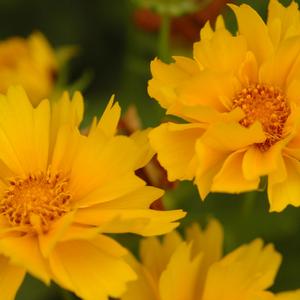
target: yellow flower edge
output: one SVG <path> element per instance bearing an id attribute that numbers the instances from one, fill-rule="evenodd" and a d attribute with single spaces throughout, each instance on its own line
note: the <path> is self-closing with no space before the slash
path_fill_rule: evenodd
<path id="1" fill-rule="evenodd" d="M 0 93 L 6 93 L 9 86 L 12 85 L 22 85 L 28 94 L 31 101 L 35 106 L 43 99 L 49 96 L 53 88 L 56 74 L 58 70 L 58 63 L 53 49 L 42 33 L 36 31 L 27 38 L 15 37 L 0 41 Z"/>
<path id="2" fill-rule="evenodd" d="M 248 244 L 243 245 L 226 255 L 222 256 L 223 231 L 221 225 L 215 220 L 211 220 L 204 231 L 196 223 L 187 229 L 185 241 L 176 231 L 167 234 L 161 241 L 155 237 L 143 239 L 140 245 L 140 251 L 141 263 L 131 256 L 127 258 L 138 275 L 138 280 L 129 283 L 127 292 L 122 296 L 121 300 L 133 300 L 137 299 L 154 300 L 158 299 L 167 300 L 250 300 L 256 299 L 263 300 L 299 300 L 300 291 L 291 291 L 277 294 L 267 291 L 272 285 L 281 262 L 281 256 L 271 244 L 265 245 L 262 240 L 257 239 Z"/>
<path id="3" fill-rule="evenodd" d="M 300 130 L 299 126 L 300 108 L 300 94 L 299 90 L 300 76 L 300 14 L 296 3 L 292 2 L 289 7 L 284 7 L 276 0 L 271 0 L 269 6 L 269 16 L 266 24 L 251 6 L 244 4 L 240 6 L 230 5 L 236 16 L 238 24 L 238 32 L 233 36 L 225 27 L 222 17 L 218 17 L 214 31 L 207 22 L 201 33 L 201 40 L 194 44 L 194 52 L 193 59 L 182 57 L 174 57 L 174 63 L 166 64 L 158 59 L 153 60 L 151 64 L 152 78 L 149 82 L 148 89 L 149 95 L 154 98 L 167 110 L 167 114 L 172 114 L 185 120 L 185 124 L 166 123 L 159 126 L 150 133 L 150 141 L 158 156 L 160 163 L 167 169 L 170 180 L 194 180 L 203 200 L 209 192 L 239 193 L 256 190 L 262 177 L 268 177 L 268 196 L 270 204 L 270 211 L 282 211 L 287 205 L 300 206 Z"/>
<path id="4" fill-rule="evenodd" d="M 116 128 L 120 115 L 120 106 L 111 99 L 99 121 L 95 121 L 87 136 L 82 135 L 78 128 L 83 116 L 83 100 L 80 93 L 76 92 L 71 100 L 67 92 L 56 102 L 42 101 L 35 109 L 21 87 L 11 87 L 6 95 L 0 95 L 0 193 L 0 300 L 10 300 L 14 298 L 26 272 L 49 284 L 51 280 L 85 300 L 106 299 L 119 296 L 125 291 L 126 283 L 136 278 L 135 273 L 125 261 L 126 250 L 106 233 L 132 233 L 148 236 L 167 233 L 179 225 L 176 221 L 186 214 L 180 210 L 174 211 L 155 211 L 149 208 L 151 203 L 163 195 L 162 190 L 149 186 L 135 175 L 135 170 L 148 161 L 142 158 L 148 150 L 141 148 L 135 140 L 128 137 L 116 135 Z"/>

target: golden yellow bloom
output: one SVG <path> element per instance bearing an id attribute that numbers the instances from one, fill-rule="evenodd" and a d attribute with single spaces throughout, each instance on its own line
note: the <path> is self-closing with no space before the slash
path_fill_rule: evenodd
<path id="1" fill-rule="evenodd" d="M 120 115 L 120 107 L 111 100 L 99 122 L 95 122 L 88 136 L 81 135 L 78 129 L 83 113 L 83 99 L 77 92 L 71 101 L 67 93 L 50 107 L 49 100 L 44 100 L 34 109 L 22 88 L 11 87 L 6 96 L 0 94 L 0 279 L 0 300 L 12 300 L 27 271 L 47 284 L 53 280 L 63 287 L 75 292 L 81 298 L 91 300 L 120 296 L 124 292 L 126 282 L 135 278 L 135 274 L 123 258 L 127 251 L 104 233 L 130 232 L 147 236 L 166 233 L 178 225 L 175 221 L 184 216 L 183 211 L 156 211 L 149 209 L 150 204 L 162 195 L 162 190 L 148 186 L 133 172 L 147 162 L 143 157 L 147 149 L 139 147 L 135 140 L 124 136 L 115 136 L 116 128 Z"/>
<path id="2" fill-rule="evenodd" d="M 0 42 L 0 92 L 5 93 L 10 85 L 22 85 L 28 94 L 31 100 L 34 104 L 38 104 L 43 98 L 48 97 L 53 87 L 55 77 L 57 69 L 57 62 L 53 51 L 47 40 L 45 38 L 41 33 L 34 33 L 26 39 L 18 37 L 11 38 Z"/>
<path id="3" fill-rule="evenodd" d="M 300 296 L 300 290 L 275 295 L 266 290 L 272 285 L 281 261 L 281 255 L 275 251 L 273 245 L 264 246 L 262 240 L 258 239 L 237 249 L 223 257 L 222 256 L 223 231 L 219 223 L 213 219 L 204 231 L 196 224 L 187 229 L 186 236 L 186 241 L 183 241 L 179 234 L 175 231 L 165 236 L 162 243 L 155 237 L 142 240 L 140 250 L 141 263 L 139 263 L 131 256 L 129 260 L 138 275 L 138 280 L 129 283 L 127 292 L 123 295 L 122 300 L 245 300 L 297 300 Z"/>
<path id="4" fill-rule="evenodd" d="M 184 124 L 166 123 L 153 130 L 150 136 L 151 143 L 157 152 L 160 163 L 167 169 L 170 180 L 195 180 L 202 200 L 211 191 L 219 192 L 238 193 L 257 189 L 261 178 L 268 177 L 268 193 L 271 211 L 281 211 L 289 204 L 300 207 L 300 130 L 299 126 L 300 114 L 300 14 L 296 3 L 292 2 L 288 8 L 284 7 L 276 0 L 270 0 L 269 17 L 266 24 L 252 8 L 244 4 L 240 6 L 230 5 L 237 18 L 239 29 L 237 34 L 233 35 L 225 28 L 222 18 L 218 19 L 214 32 L 208 23 L 201 32 L 201 41 L 194 44 L 194 59 L 182 57 L 174 57 L 175 63 L 168 65 L 156 59 L 152 62 L 151 67 L 153 77 L 150 81 L 148 91 L 166 109 L 168 114 L 176 115 L 188 122 Z"/>

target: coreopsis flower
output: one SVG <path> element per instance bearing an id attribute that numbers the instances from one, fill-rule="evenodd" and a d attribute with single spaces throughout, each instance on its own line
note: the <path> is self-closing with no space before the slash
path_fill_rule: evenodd
<path id="1" fill-rule="evenodd" d="M 289 7 L 284 7 L 276 0 L 271 0 L 269 7 L 269 16 L 266 24 L 250 6 L 244 4 L 240 6 L 230 5 L 236 15 L 238 24 L 238 32 L 234 35 L 227 30 L 221 17 L 219 17 L 214 32 L 208 23 L 201 32 L 201 40 L 194 45 L 194 58 L 174 57 L 175 63 L 168 65 L 156 59 L 151 64 L 153 78 L 149 82 L 148 94 L 160 102 L 161 106 L 167 109 L 167 113 L 180 117 L 186 121 L 184 124 L 166 123 L 153 130 L 150 136 L 151 143 L 157 152 L 160 163 L 167 169 L 170 180 L 195 180 L 202 200 L 210 191 L 219 192 L 238 193 L 258 189 L 261 178 L 265 177 L 268 181 L 267 188 L 271 211 L 282 211 L 288 204 L 300 206 L 300 130 L 299 126 L 300 114 L 299 106 L 300 102 L 300 15 L 297 4 L 293 1 Z"/>
<path id="2" fill-rule="evenodd" d="M 60 100 L 50 105 L 48 100 L 43 100 L 35 109 L 21 87 L 11 87 L 6 96 L 0 95 L 0 186 L 1 190 L 0 205 L 0 300 L 12 300 L 27 271 L 48 285 L 51 279 L 64 288 L 74 292 L 83 299 L 92 300 L 119 296 L 124 292 L 126 282 L 135 278 L 135 274 L 123 258 L 127 251 L 105 233 L 129 232 L 148 236 L 168 232 L 178 225 L 175 221 L 184 216 L 183 211 L 156 211 L 149 209 L 150 204 L 162 195 L 162 190 L 145 185 L 145 182 L 136 176 L 134 171 L 147 162 L 144 157 L 145 149 L 138 147 L 134 140 L 124 136 L 115 136 L 116 128 L 120 115 L 120 107 L 111 100 L 108 105 L 99 122 L 94 122 L 88 136 L 80 134 L 78 127 L 82 119 L 83 111 L 83 99 L 77 92 L 72 99 L 65 93 Z"/>
<path id="3" fill-rule="evenodd" d="M 204 231 L 196 223 L 186 230 L 186 242 L 175 231 L 165 236 L 161 242 L 155 237 L 142 240 L 140 247 L 141 264 L 132 257 L 128 259 L 138 275 L 138 280 L 129 283 L 127 292 L 123 295 L 122 300 L 234 300 L 298 300 L 300 296 L 300 290 L 283 293 L 275 294 L 267 290 L 272 285 L 281 261 L 281 255 L 275 251 L 273 245 L 269 244 L 265 246 L 262 240 L 258 239 L 248 244 L 243 245 L 226 255 L 222 256 L 223 232 L 219 223 L 213 219 Z"/>
<path id="4" fill-rule="evenodd" d="M 34 33 L 26 39 L 18 37 L 14 37 L 0 42 L 0 92 L 5 93 L 10 85 L 22 85 L 30 97 L 30 99 L 34 104 L 38 104 L 43 98 L 48 97 L 53 87 L 55 77 L 57 70 L 57 63 L 54 52 L 45 37 L 40 33 Z"/>

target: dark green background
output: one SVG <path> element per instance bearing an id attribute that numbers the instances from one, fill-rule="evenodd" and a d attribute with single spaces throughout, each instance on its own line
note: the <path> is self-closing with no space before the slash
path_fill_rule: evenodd
<path id="1" fill-rule="evenodd" d="M 95 114 L 99 115 L 113 92 L 116 96 L 124 111 L 130 103 L 135 103 L 142 118 L 145 126 L 157 126 L 164 115 L 158 104 L 147 96 L 147 81 L 150 77 L 149 63 L 157 54 L 157 35 L 153 33 L 147 33 L 137 28 L 132 21 L 132 13 L 134 9 L 129 0 L 62 0 L 58 1 L 48 0 L 0 0 L 0 38 L 4 39 L 14 35 L 28 36 L 34 29 L 43 32 L 55 47 L 72 44 L 80 46 L 80 54 L 72 61 L 71 68 L 70 80 L 74 80 L 87 70 L 91 70 L 94 74 L 93 79 L 85 92 L 86 104 L 86 122 Z M 274 286 L 274 291 L 300 288 L 300 209 L 289 207 L 282 213 L 268 213 L 268 206 L 266 196 L 262 193 L 257 193 L 255 201 L 249 204 L 245 202 L 244 195 L 235 196 L 214 194 L 209 196 L 205 202 L 201 203 L 195 187 L 190 183 L 181 183 L 177 191 L 167 193 L 166 204 L 171 208 L 183 208 L 189 213 L 187 218 L 183 221 L 183 226 L 197 220 L 203 225 L 209 217 L 216 216 L 223 224 L 226 232 L 225 245 L 226 252 L 245 242 L 249 241 L 257 237 L 262 237 L 265 241 L 274 243 L 276 247 L 284 256 L 283 263 Z M 48 288 L 34 279 L 28 277 L 18 294 L 17 300 L 63 299 L 57 287 Z M 268 1 L 261 0 L 236 1 L 236 3 L 249 3 L 258 10 L 264 18 L 266 14 Z M 137 246 L 137 237 L 127 235 L 119 238 L 121 242 L 134 250 Z M 172 49 L 172 54 L 183 54 L 190 55 L 192 45 L 182 46 Z M 229 26 L 233 29 L 236 25 L 232 13 L 227 9 L 224 13 Z"/>

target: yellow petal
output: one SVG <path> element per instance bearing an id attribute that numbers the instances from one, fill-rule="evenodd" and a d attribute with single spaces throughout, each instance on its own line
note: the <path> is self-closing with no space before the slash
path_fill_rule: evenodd
<path id="1" fill-rule="evenodd" d="M 82 208 L 91 206 L 97 204 L 119 199 L 121 197 L 126 196 L 131 193 L 141 188 L 145 185 L 145 182 L 135 175 L 130 173 L 128 174 L 124 174 L 124 179 L 121 175 L 120 177 L 110 181 L 110 182 L 103 185 L 90 192 L 86 195 L 83 195 L 80 200 L 76 201 L 75 206 L 78 208 Z"/>
<path id="2" fill-rule="evenodd" d="M 227 72 L 231 74 L 234 74 L 245 57 L 247 48 L 246 42 L 244 36 L 232 36 L 225 28 L 218 30 L 213 34 L 210 40 L 206 39 L 202 39 L 201 41 L 194 44 L 194 58 L 203 68 L 207 68 L 219 72 Z"/>
<path id="3" fill-rule="evenodd" d="M 148 135 L 151 130 L 150 128 L 145 130 L 139 131 L 135 131 L 129 138 L 133 139 L 136 145 L 138 150 L 136 155 L 140 156 L 139 157 L 137 164 L 135 168 L 138 169 L 144 167 L 151 160 L 155 153 L 153 149 L 151 148 L 149 139 Z"/>
<path id="4" fill-rule="evenodd" d="M 177 87 L 178 98 L 181 103 L 188 106 L 208 106 L 213 108 L 219 112 L 226 112 L 232 107 L 229 107 L 230 103 L 223 102 L 223 99 L 232 99 L 236 92 L 240 90 L 240 84 L 236 77 L 230 74 L 219 73 L 209 70 L 204 70 L 196 76 L 194 76 L 187 81 L 181 82 L 183 83 Z"/>
<path id="5" fill-rule="evenodd" d="M 288 86 L 290 81 L 294 78 L 294 73 L 299 74 L 299 64 L 297 64 L 297 59 L 300 53 L 300 36 L 285 40 L 281 43 L 278 49 L 275 54 L 268 59 L 261 67 L 259 71 L 259 81 L 271 85 L 280 87 L 284 89 Z"/>
<path id="6" fill-rule="evenodd" d="M 12 265 L 9 261 L 9 259 L 1 255 L 0 256 L 0 294 L 1 300 L 14 300 L 17 292 L 22 283 L 25 276 L 25 270 L 22 268 Z"/>
<path id="7" fill-rule="evenodd" d="M 286 206 L 290 204 L 297 207 L 300 206 L 300 191 L 299 187 L 300 177 L 300 163 L 298 160 L 291 157 L 285 157 L 284 160 L 286 171 L 286 180 L 279 182 L 274 182 L 275 180 L 271 177 L 269 177 L 268 186 L 268 194 L 270 205 L 270 211 L 275 211 L 279 212 L 283 210 Z"/>
<path id="8" fill-rule="evenodd" d="M 188 81 L 196 74 L 200 71 L 196 62 L 190 59 L 183 57 L 174 57 L 175 61 L 176 62 L 169 65 L 164 63 L 157 59 L 153 60 L 151 63 L 151 71 L 153 78 L 149 81 L 148 86 L 148 92 L 150 96 L 154 98 L 159 102 L 162 107 L 167 108 L 176 101 L 178 96 L 176 90 L 183 82 Z"/>
<path id="9" fill-rule="evenodd" d="M 163 196 L 164 192 L 163 190 L 150 186 L 146 186 L 142 186 L 134 189 L 130 192 L 116 198 L 116 199 L 99 203 L 93 207 L 96 209 L 138 209 L 149 208 L 152 203 Z"/>
<path id="10" fill-rule="evenodd" d="M 18 266 L 22 267 L 30 273 L 38 278 L 47 284 L 51 283 L 50 282 L 50 276 L 48 266 L 45 260 L 42 256 L 41 252 L 39 248 L 38 239 L 33 236 L 26 235 L 21 237 L 8 237 L 0 240 L 0 252 L 9 257 L 12 263 Z"/>
<path id="11" fill-rule="evenodd" d="M 178 246 L 182 241 L 181 237 L 175 230 L 165 235 L 162 242 L 159 241 L 157 237 L 153 237 L 147 238 L 142 240 L 140 244 L 140 257 L 142 263 L 151 275 L 152 278 L 158 283 L 160 277 L 162 273 L 166 268 L 169 262 L 171 257 Z"/>
<path id="12" fill-rule="evenodd" d="M 82 95 L 78 92 L 74 93 L 74 95 L 71 100 L 68 93 L 64 92 L 60 98 L 60 99 L 56 101 L 52 101 L 51 106 L 52 111 L 51 116 L 51 135 L 50 140 L 51 148 L 50 153 L 52 153 L 55 142 L 59 131 L 62 126 L 68 124 L 72 129 L 73 127 L 77 128 L 83 119 L 84 107 L 83 99 Z"/>
<path id="13" fill-rule="evenodd" d="M 197 140 L 203 133 L 203 129 L 201 125 L 193 124 L 184 124 L 180 125 L 172 123 L 166 123 L 152 130 L 149 135 L 151 145 L 158 154 L 158 159 L 161 164 L 168 172 L 168 178 L 171 182 L 177 179 L 183 180 L 193 178 L 195 170 L 193 163 L 193 159 L 195 155 L 195 144 Z"/>
<path id="14" fill-rule="evenodd" d="M 211 190 L 216 192 L 239 193 L 253 190 L 257 189 L 260 181 L 259 177 L 248 179 L 244 177 L 242 166 L 245 153 L 243 149 L 242 151 L 237 151 L 233 153 L 228 156 L 219 172 L 214 176 Z"/>
<path id="15" fill-rule="evenodd" d="M 108 296 L 117 297 L 121 296 L 125 291 L 127 282 L 136 278 L 134 272 L 127 264 L 122 257 L 127 251 L 109 237 L 99 236 L 96 239 L 89 241 L 82 240 L 68 241 L 58 244 L 52 253 L 49 258 L 51 268 L 56 282 L 64 287 L 73 291 L 80 297 L 87 300 L 107 300 Z"/>
<path id="16" fill-rule="evenodd" d="M 242 164 L 244 177 L 248 180 L 257 180 L 259 177 L 267 175 L 275 171 L 278 167 L 279 162 L 279 158 L 282 154 L 282 150 L 284 146 L 280 141 L 274 145 L 268 150 L 264 152 L 260 151 L 256 146 L 250 147 L 246 152 L 243 158 Z"/>
<path id="17" fill-rule="evenodd" d="M 299 300 L 300 298 L 300 290 L 297 290 L 293 291 L 283 292 L 276 295 L 275 300 Z"/>
<path id="18" fill-rule="evenodd" d="M 246 86 L 257 83 L 258 81 L 258 68 L 256 59 L 253 53 L 249 51 L 246 54 L 245 58 L 242 62 L 239 68 L 238 73 L 238 77 L 243 85 Z"/>
<path id="19" fill-rule="evenodd" d="M 44 257 L 48 257 L 50 253 L 55 246 L 55 245 L 61 238 L 72 222 L 73 222 L 75 211 L 72 212 L 65 215 L 53 224 L 50 230 L 46 233 L 40 234 L 38 237 L 39 244 L 41 252 Z"/>
<path id="20" fill-rule="evenodd" d="M 292 102 L 298 105 L 300 104 L 300 93 L 299 91 L 300 79 L 293 79 L 289 85 L 288 85 L 286 93 L 287 98 L 289 102 Z"/>
<path id="21" fill-rule="evenodd" d="M 89 208 L 85 209 L 80 209 L 76 215 L 76 221 L 81 224 L 101 226 L 102 232 L 113 233 L 123 233 L 127 232 L 139 234 L 146 236 L 148 236 L 168 233 L 180 224 L 175 221 L 185 216 L 184 212 L 180 210 L 168 211 L 158 211 L 150 209 L 100 209 Z"/>
<path id="22" fill-rule="evenodd" d="M 206 145 L 200 140 L 196 143 L 196 149 L 198 160 L 198 166 L 195 179 L 195 183 L 197 186 L 201 198 L 203 201 L 211 190 L 212 185 L 214 176 L 218 173 L 222 166 L 225 160 L 228 155 L 228 153 L 213 149 L 213 148 Z"/>
<path id="23" fill-rule="evenodd" d="M 104 145 L 102 140 L 98 141 L 91 136 L 86 139 L 79 148 L 75 158 L 73 161 L 70 177 L 70 190 L 72 190 L 74 200 L 79 200 L 86 196 L 90 193 L 99 188 L 105 188 L 106 185 L 127 176 L 133 173 L 138 158 L 132 154 L 137 152 L 137 147 L 133 141 L 129 138 L 124 136 L 118 136 L 110 139 Z"/>
<path id="24" fill-rule="evenodd" d="M 127 291 L 122 295 L 121 300 L 136 300 L 140 299 L 147 300 L 160 300 L 158 288 L 157 285 L 159 284 L 152 278 L 147 269 L 141 264 L 131 255 L 126 259 L 129 264 L 135 272 L 139 278 L 135 281 L 129 282 L 127 286 Z"/>
<path id="25" fill-rule="evenodd" d="M 81 136 L 79 132 L 76 128 L 72 128 L 71 126 L 66 125 L 61 127 L 58 131 L 54 147 L 51 158 L 51 168 L 55 171 L 59 172 L 59 171 L 63 170 L 67 173 L 71 172 L 73 162 L 76 157 L 81 144 L 86 137 Z"/>
<path id="26" fill-rule="evenodd" d="M 280 25 L 280 31 L 275 35 L 279 35 L 279 39 L 272 36 L 273 40 L 278 40 L 278 42 L 283 39 L 285 39 L 300 33 L 300 14 L 298 8 L 298 4 L 293 0 L 288 7 L 284 7 L 278 0 L 270 0 L 269 4 L 268 19 L 267 23 L 269 28 L 277 21 Z M 276 33 L 273 31 L 274 35 Z"/>
<path id="27" fill-rule="evenodd" d="M 49 129 L 49 105 L 48 101 L 44 101 L 38 108 L 34 109 L 25 92 L 21 87 L 10 87 L 6 96 L 1 95 L 0 100 L 0 150 L 1 152 L 0 157 L 12 171 L 20 175 L 38 170 L 42 167 L 45 167 L 47 160 L 48 143 L 49 139 L 48 135 Z M 32 156 L 33 154 L 37 158 L 34 160 L 27 159 Z"/>
<path id="28" fill-rule="evenodd" d="M 264 22 L 261 18 L 256 11 L 249 6 L 245 4 L 238 6 L 232 4 L 228 4 L 233 10 L 237 18 L 238 23 L 239 33 L 245 37 L 247 42 L 248 47 L 255 55 L 259 64 L 260 64 L 273 53 L 273 46 L 270 37 L 268 33 L 268 29 Z"/>
<path id="29" fill-rule="evenodd" d="M 258 122 L 253 123 L 250 127 L 246 128 L 236 122 L 217 122 L 219 123 L 212 124 L 202 136 L 201 139 L 203 143 L 209 146 L 214 149 L 219 150 L 226 153 L 227 152 L 238 150 L 248 146 L 256 143 L 260 143 L 264 142 L 266 138 L 262 128 L 261 124 Z"/>
<path id="30" fill-rule="evenodd" d="M 197 275 L 201 262 L 202 256 L 198 254 L 195 258 L 191 258 L 191 245 L 187 245 L 186 243 L 182 242 L 177 248 L 173 254 L 168 265 L 166 269 L 162 274 L 160 279 L 159 286 L 161 300 L 194 300 L 196 296 L 197 279 Z"/>
<path id="31" fill-rule="evenodd" d="M 111 137 L 115 135 L 117 127 L 120 117 L 121 113 L 121 109 L 118 103 L 114 103 L 114 96 L 112 96 L 107 105 L 103 114 L 102 115 L 100 120 L 95 130 L 99 130 L 103 132 L 104 132 L 107 137 Z M 91 135 L 94 132 L 90 132 Z"/>
<path id="32" fill-rule="evenodd" d="M 186 229 L 186 241 L 192 243 L 192 251 L 191 253 L 192 257 L 195 257 L 201 253 L 203 256 L 201 264 L 197 276 L 197 290 L 196 294 L 199 298 L 203 295 L 204 287 L 208 270 L 213 263 L 217 261 L 222 257 L 223 249 L 223 230 L 220 223 L 216 220 L 212 219 L 208 224 L 205 230 L 201 230 L 200 226 L 196 222 Z"/>
<path id="33" fill-rule="evenodd" d="M 242 246 L 226 256 L 223 259 L 211 266 L 208 274 L 203 297 L 203 300 L 209 300 L 228 299 L 232 300 L 249 299 L 256 299 L 256 296 L 272 285 L 279 266 L 281 261 L 281 255 L 275 251 L 272 245 L 268 245 L 264 248 L 261 240 L 256 240 L 248 245 Z"/>

